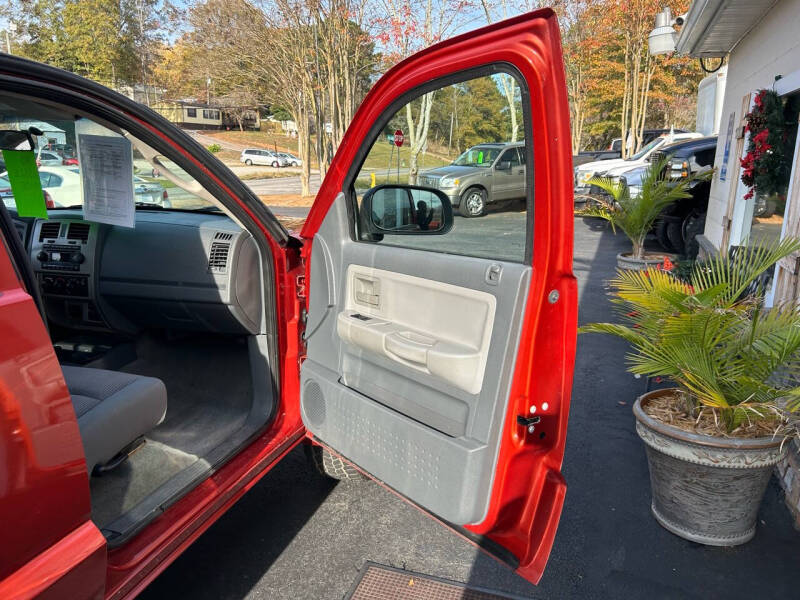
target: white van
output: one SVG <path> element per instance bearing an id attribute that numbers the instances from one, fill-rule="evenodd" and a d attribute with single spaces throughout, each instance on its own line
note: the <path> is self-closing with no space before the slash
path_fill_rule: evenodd
<path id="1" fill-rule="evenodd" d="M 240 162 L 250 165 L 268 165 L 276 168 L 281 167 L 288 166 L 289 162 L 286 158 L 281 156 L 277 153 L 269 150 L 259 149 L 244 149 L 240 157 Z"/>

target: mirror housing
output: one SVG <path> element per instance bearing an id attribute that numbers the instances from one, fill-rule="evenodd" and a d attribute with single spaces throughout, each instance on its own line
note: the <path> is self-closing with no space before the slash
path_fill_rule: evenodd
<path id="1" fill-rule="evenodd" d="M 511 161 L 500 161 L 495 165 L 495 170 L 502 171 L 511 170 Z"/>
<path id="2" fill-rule="evenodd" d="M 44 135 L 42 131 L 35 127 L 31 127 L 26 130 L 10 130 L 6 129 L 0 130 L 0 150 L 7 150 L 30 151 L 35 150 L 35 144 L 33 136 L 39 136 Z"/>
<path id="3" fill-rule="evenodd" d="M 397 184 L 385 184 L 369 189 L 362 198 L 360 212 L 363 231 L 378 241 L 385 235 L 440 235 L 448 233 L 453 225 L 453 212 L 448 196 L 439 190 L 427 187 Z"/>

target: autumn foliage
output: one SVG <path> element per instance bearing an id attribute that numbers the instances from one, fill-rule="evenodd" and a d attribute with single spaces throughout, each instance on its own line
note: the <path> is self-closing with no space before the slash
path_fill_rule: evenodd
<path id="1" fill-rule="evenodd" d="M 703 75 L 695 60 L 686 57 L 670 56 L 651 57 L 648 52 L 647 37 L 654 25 L 656 14 L 668 5 L 674 14 L 680 14 L 688 8 L 688 0 L 666 2 L 662 0 L 566 0 L 556 5 L 562 24 L 564 53 L 573 128 L 573 151 L 604 146 L 615 136 L 625 140 L 623 153 L 634 152 L 641 143 L 642 131 L 648 128 L 694 128 L 697 85 Z"/>

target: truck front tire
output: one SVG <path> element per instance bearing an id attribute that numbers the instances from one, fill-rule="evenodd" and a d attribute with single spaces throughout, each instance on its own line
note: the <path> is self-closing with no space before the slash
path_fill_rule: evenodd
<path id="1" fill-rule="evenodd" d="M 466 218 L 471 218 L 483 216 L 486 210 L 487 195 L 486 190 L 479 187 L 470 187 L 461 198 L 459 206 L 459 213 Z"/>
<path id="2" fill-rule="evenodd" d="M 315 470 L 319 473 L 327 477 L 341 481 L 348 480 L 363 480 L 367 478 L 349 463 L 331 453 L 326 449 L 321 446 L 307 443 L 305 449 L 307 458 Z"/>

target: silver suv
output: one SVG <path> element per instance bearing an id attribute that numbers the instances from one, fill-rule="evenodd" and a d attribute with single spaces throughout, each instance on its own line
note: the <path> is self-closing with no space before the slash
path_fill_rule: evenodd
<path id="1" fill-rule="evenodd" d="M 449 196 L 452 205 L 458 208 L 460 214 L 466 217 L 476 217 L 484 215 L 488 204 L 503 201 L 522 199 L 526 198 L 525 150 L 523 141 L 514 143 L 485 143 L 470 148 L 449 165 L 425 171 L 418 176 L 417 183 L 422 186 L 439 189 Z"/>

